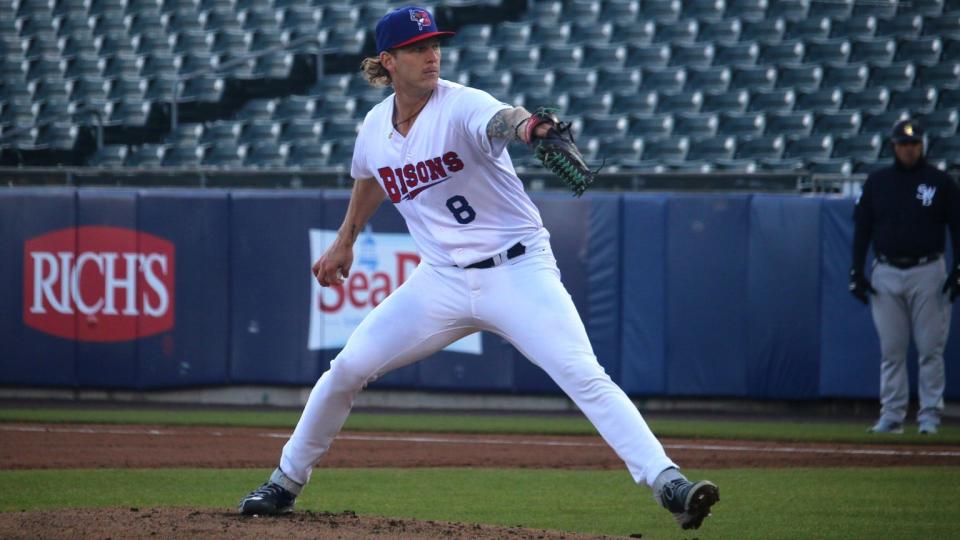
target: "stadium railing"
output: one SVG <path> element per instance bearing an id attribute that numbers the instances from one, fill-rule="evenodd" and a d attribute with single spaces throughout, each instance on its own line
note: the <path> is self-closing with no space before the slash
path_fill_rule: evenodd
<path id="1" fill-rule="evenodd" d="M 185 168 L 157 167 L 146 168 L 128 167 L 109 168 L 89 167 L 0 167 L 0 178 L 5 186 L 111 186 L 143 188 L 180 187 L 214 188 L 348 188 L 353 181 L 344 165 L 306 170 L 287 168 L 264 169 L 199 167 Z M 715 191 L 770 192 L 808 194 L 821 193 L 854 196 L 858 194 L 865 175 L 814 174 L 807 171 L 746 173 L 726 172 L 702 173 L 657 173 L 627 172 L 600 173 L 590 192 L 656 191 Z M 566 191 L 561 181 L 544 169 L 518 168 L 517 172 L 529 191 Z"/>

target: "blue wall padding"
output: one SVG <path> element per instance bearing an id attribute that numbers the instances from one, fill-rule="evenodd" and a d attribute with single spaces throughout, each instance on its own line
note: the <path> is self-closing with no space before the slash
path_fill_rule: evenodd
<path id="1" fill-rule="evenodd" d="M 827 198 L 822 201 L 821 242 L 822 263 L 820 277 L 820 374 L 819 395 L 843 397 L 877 397 L 879 392 L 880 351 L 878 338 L 872 320 L 869 307 L 860 303 L 848 291 L 849 271 L 851 267 L 853 226 L 852 218 L 853 200 Z"/>
<path id="2" fill-rule="evenodd" d="M 138 228 L 172 241 L 176 245 L 175 324 L 173 331 L 136 340 L 140 371 L 139 378 L 141 388 L 158 388 L 194 385 L 220 384 L 229 378 L 228 374 L 231 321 L 231 304 L 229 296 L 231 285 L 230 243 L 232 225 L 229 192 L 221 190 L 147 190 L 138 193 Z"/>
<path id="3" fill-rule="evenodd" d="M 636 395 L 662 395 L 666 389 L 666 297 L 665 293 L 666 273 L 666 220 L 667 196 L 624 194 L 622 236 L 622 283 L 623 294 L 622 309 L 621 384 L 628 393 Z"/>
<path id="4" fill-rule="evenodd" d="M 748 230 L 750 197 L 743 195 L 679 195 L 671 197 L 667 207 L 666 246 L 667 284 L 667 393 L 671 395 L 724 396 L 746 396 L 746 389 L 747 285 Z"/>
<path id="5" fill-rule="evenodd" d="M 79 386 L 91 386 L 113 388 L 140 388 L 139 365 L 137 356 L 138 342 L 132 340 L 113 343 L 103 343 L 79 341 L 77 345 L 77 382 Z M 78 191 L 77 206 L 77 226 L 99 225 L 137 229 L 137 195 L 135 191 L 123 189 L 91 189 Z M 78 327 L 85 324 L 84 316 L 78 314 L 77 321 Z M 134 318 L 128 318 L 127 323 L 133 325 L 137 324 Z M 83 245 L 76 245 L 79 253 L 87 248 Z M 138 247 L 134 244 L 129 247 L 134 250 Z M 204 361 L 212 360 L 207 357 Z"/>
<path id="6" fill-rule="evenodd" d="M 750 208 L 747 311 L 747 393 L 750 397 L 813 398 L 817 396 L 819 383 L 818 313 L 819 309 L 819 295 L 810 293 L 819 289 L 820 247 L 820 199 L 778 195 L 757 195 L 752 198 Z"/>
<path id="7" fill-rule="evenodd" d="M 618 195 L 601 194 L 590 200 L 588 220 L 588 245 L 584 262 L 586 269 L 586 309 L 581 312 L 595 354 L 607 373 L 617 381 L 621 378 L 622 367 L 620 350 L 622 279 L 621 255 L 623 251 L 621 237 L 622 198 Z"/>
<path id="8" fill-rule="evenodd" d="M 277 192 L 235 191 L 230 200 L 230 227 L 227 235 L 230 259 L 235 263 L 229 266 L 224 282 L 230 285 L 229 316 L 230 326 L 230 382 L 250 384 L 301 384 L 318 378 L 320 374 L 316 353 L 310 352 L 307 347 L 312 278 L 308 229 L 322 227 L 325 213 L 324 199 L 320 192 L 281 191 Z"/>
<path id="9" fill-rule="evenodd" d="M 25 325 L 23 321 L 24 307 L 24 241 L 51 231 L 72 227 L 76 225 L 76 191 L 72 189 L 47 188 L 0 189 L 0 280 L 0 339 L 3 349 L 0 355 L 0 385 L 76 386 L 77 382 L 76 365 L 77 342 L 53 337 Z"/>
<path id="10" fill-rule="evenodd" d="M 151 389 L 233 384 L 313 385 L 339 350 L 307 350 L 311 285 L 309 229 L 339 229 L 351 194 L 345 190 L 260 191 L 7 188 L 0 192 L 0 263 L 0 334 L 4 348 L 0 358 L 0 385 L 133 389 Z M 877 398 L 879 383 L 879 344 L 869 311 L 846 291 L 851 254 L 853 200 L 842 198 L 736 194 L 632 194 L 591 194 L 577 200 L 562 194 L 535 194 L 566 286 L 583 320 L 600 363 L 627 392 L 636 397 L 741 397 L 755 399 Z M 77 341 L 44 333 L 25 324 L 24 242 L 51 232 L 86 225 L 105 225 L 137 230 L 173 242 L 176 250 L 174 327 L 147 337 L 110 342 Z M 378 388 L 542 394 L 559 394 L 556 384 L 501 337 L 486 332 L 481 356 L 443 351 L 419 363 L 388 373 L 371 385 Z M 960 318 L 954 316 L 947 351 L 947 399 L 960 398 L 959 346 Z M 374 232 L 406 232 L 401 216 L 387 202 L 370 221 Z M 75 326 L 104 324 L 96 319 L 75 317 Z M 916 368 L 909 369 L 915 387 Z"/>

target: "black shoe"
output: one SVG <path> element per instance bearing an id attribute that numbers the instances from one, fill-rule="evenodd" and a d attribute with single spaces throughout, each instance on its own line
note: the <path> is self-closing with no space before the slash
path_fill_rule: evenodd
<path id="1" fill-rule="evenodd" d="M 281 515 L 293 512 L 296 495 L 277 484 L 268 481 L 241 500 L 238 509 L 242 515 Z"/>
<path id="2" fill-rule="evenodd" d="M 672 513 L 680 526 L 684 529 L 698 529 L 705 518 L 710 515 L 710 508 L 719 501 L 719 490 L 716 485 L 708 481 L 701 481 L 693 484 L 685 479 L 681 478 L 664 484 L 659 496 L 659 501 L 662 506 Z"/>

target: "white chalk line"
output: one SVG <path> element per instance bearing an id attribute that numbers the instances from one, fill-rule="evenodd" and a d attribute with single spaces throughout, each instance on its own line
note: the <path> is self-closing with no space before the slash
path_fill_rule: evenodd
<path id="1" fill-rule="evenodd" d="M 686 444 L 664 444 L 665 449 L 747 453 L 842 455 L 873 456 L 925 457 L 960 457 L 960 451 L 879 449 L 875 448 L 815 448 L 772 446 L 757 446 L 684 443 Z M 504 446 L 580 447 L 605 447 L 606 443 L 586 441 L 536 440 L 423 436 L 339 434 L 337 439 L 344 440 L 378 442 L 400 442 L 426 444 L 462 444 Z M 137 435 L 160 436 L 179 436 L 185 433 L 152 429 L 134 429 L 26 426 L 11 424 L 0 424 L 0 431 L 21 432 Z M 287 439 L 291 433 L 261 432 L 254 435 L 259 437 Z M 224 436 L 223 432 L 213 431 L 202 434 L 215 437 Z"/>

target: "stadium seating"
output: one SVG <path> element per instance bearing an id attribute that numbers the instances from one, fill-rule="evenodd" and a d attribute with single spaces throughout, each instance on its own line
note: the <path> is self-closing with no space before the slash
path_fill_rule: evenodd
<path id="1" fill-rule="evenodd" d="M 778 135 L 793 136 L 808 135 L 812 133 L 814 122 L 814 116 L 812 112 L 800 111 L 795 112 L 774 112 L 768 113 L 765 119 L 766 133 L 770 135 Z"/>
<path id="2" fill-rule="evenodd" d="M 834 145 L 833 152 L 833 156 L 837 158 L 852 159 L 858 161 L 862 161 L 871 162 L 876 160 L 879 154 L 883 139 L 878 133 L 865 134 L 848 135 L 837 138 Z"/>
<path id="3" fill-rule="evenodd" d="M 823 76 L 823 68 L 818 64 L 791 64 L 780 66 L 777 71 L 776 84 L 777 88 L 795 90 L 815 90 L 821 87 Z"/>
<path id="4" fill-rule="evenodd" d="M 890 155 L 885 139 L 895 120 L 916 116 L 928 125 L 931 159 L 956 165 L 960 90 L 960 3 L 937 0 L 816 1 L 804 0 L 533 0 L 523 10 L 498 21 L 473 3 L 444 3 L 443 16 L 465 21 L 444 49 L 442 76 L 485 89 L 501 100 L 529 106 L 553 105 L 574 121 L 589 150 L 625 168 L 669 170 L 793 170 L 798 166 L 819 172 L 843 174 L 869 170 Z M 391 91 L 370 87 L 355 71 L 360 58 L 371 52 L 373 23 L 391 6 L 380 0 L 362 0 L 350 5 L 291 0 L 0 0 L 0 149 L 51 149 L 51 159 L 105 167 L 129 166 L 300 167 L 348 166 L 358 122 Z M 78 147 L 82 128 L 96 122 L 117 131 L 104 148 Z M 316 36 L 314 49 L 279 50 L 300 36 Z M 172 99 L 179 100 L 181 126 L 171 130 L 170 112 Z M 273 52 L 248 61 L 233 61 L 257 50 Z M 308 60 L 322 46 L 324 63 Z"/>
<path id="5" fill-rule="evenodd" d="M 697 38 L 697 42 L 735 42 L 739 40 L 742 30 L 742 26 L 741 19 L 737 17 L 727 19 L 711 20 L 704 21 L 700 24 L 699 31 Z"/>
<path id="6" fill-rule="evenodd" d="M 147 144 L 131 148 L 125 159 L 125 165 L 132 167 L 157 167 L 161 165 L 161 156 L 162 148 L 160 145 Z"/>
<path id="7" fill-rule="evenodd" d="M 641 18 L 650 19 L 657 21 L 672 21 L 679 18 L 681 11 L 681 2 L 678 0 L 644 0 L 641 4 L 640 8 Z"/>
<path id="8" fill-rule="evenodd" d="M 600 139 L 601 143 L 624 138 L 627 135 L 629 122 L 627 117 L 622 115 L 615 115 L 590 113 L 583 116 L 582 130 L 581 135 Z"/>
<path id="9" fill-rule="evenodd" d="M 533 69 L 537 67 L 540 61 L 540 57 L 541 51 L 539 47 L 527 45 L 508 45 L 499 50 L 497 69 L 508 71 L 513 71 L 521 69 Z M 456 70 L 456 67 L 459 63 L 460 56 L 458 53 L 456 59 L 452 62 L 449 54 L 449 50 L 445 50 L 443 64 L 447 69 Z"/>
<path id="10" fill-rule="evenodd" d="M 906 90 L 913 87 L 916 74 L 916 69 L 913 63 L 907 62 L 902 63 L 894 63 L 883 65 L 874 65 L 870 67 L 868 86 L 885 87 L 894 90 Z"/>
<path id="11" fill-rule="evenodd" d="M 809 63 L 825 64 L 828 63 L 837 63 L 842 64 L 847 62 L 851 59 L 852 49 L 851 42 L 844 38 L 820 39 L 813 38 L 807 41 L 804 53 L 804 60 Z"/>
<path id="12" fill-rule="evenodd" d="M 740 112 L 724 112 L 719 115 L 718 130 L 721 134 L 732 135 L 737 137 L 758 136 L 764 133 L 766 126 L 766 118 L 764 113 L 760 112 L 738 113 Z"/>
<path id="13" fill-rule="evenodd" d="M 791 137 L 787 140 L 784 151 L 783 157 L 788 158 L 799 158 L 803 159 L 818 158 L 826 158 L 831 157 L 834 140 L 833 136 L 829 134 L 815 134 L 808 136 L 803 136 Z"/>
<path id="14" fill-rule="evenodd" d="M 304 141 L 292 145 L 289 150 L 286 165 L 292 167 L 305 169 L 323 167 L 328 164 L 332 146 L 330 142 L 311 141 Z"/>
<path id="15" fill-rule="evenodd" d="M 656 111 L 662 113 L 692 113 L 699 112 L 703 101 L 703 93 L 698 91 L 666 91 L 658 93 L 658 99 Z"/>
<path id="16" fill-rule="evenodd" d="M 635 66 L 643 68 L 668 66 L 670 60 L 671 50 L 669 44 L 659 43 L 628 44 L 626 64 L 631 66 Z"/>
<path id="17" fill-rule="evenodd" d="M 769 135 L 771 136 L 747 137 L 742 139 L 738 142 L 735 153 L 735 157 L 741 159 L 761 160 L 765 159 L 772 160 L 777 160 L 782 157 L 784 150 L 784 137 L 781 135 Z"/>
<path id="18" fill-rule="evenodd" d="M 633 68 L 602 67 L 597 70 L 597 82 L 598 86 L 606 91 L 617 93 L 618 92 L 634 92 L 638 91 L 641 80 L 641 74 L 640 70 Z"/>
<path id="19" fill-rule="evenodd" d="M 178 168 L 199 167 L 201 164 L 201 157 L 203 154 L 203 148 L 192 145 L 178 145 L 161 148 L 161 158 L 160 165 L 164 167 L 174 167 Z"/>
<path id="20" fill-rule="evenodd" d="M 673 115 L 674 119 L 674 134 L 697 138 L 716 136 L 719 124 L 718 115 L 714 113 L 704 113 L 679 111 Z"/>
<path id="21" fill-rule="evenodd" d="M 714 59 L 714 64 L 733 67 L 746 66 L 751 66 L 757 63 L 759 56 L 759 45 L 754 41 L 739 41 L 741 42 L 729 43 L 720 42 L 716 45 Z"/>
<path id="22" fill-rule="evenodd" d="M 608 142 L 604 146 L 605 157 L 610 165 L 614 166 L 621 165 L 625 162 L 629 163 L 637 161 L 641 158 L 644 146 L 644 139 L 640 137 L 625 136 Z"/>
<path id="23" fill-rule="evenodd" d="M 667 114 L 653 114 L 642 113 L 629 115 L 629 134 L 646 137 L 667 137 L 673 133 L 674 123 L 673 115 Z"/>
<path id="24" fill-rule="evenodd" d="M 820 40 L 828 38 L 830 35 L 832 23 L 830 17 L 806 17 L 808 18 L 786 20 L 784 38 L 788 40 Z"/>
<path id="25" fill-rule="evenodd" d="M 116 168 L 123 166 L 129 151 L 128 146 L 123 144 L 114 144 L 112 145 L 105 145 L 99 149 L 88 159 L 86 164 L 90 166 Z"/>
<path id="26" fill-rule="evenodd" d="M 701 109 L 704 112 L 744 112 L 747 108 L 750 98 L 750 93 L 746 90 L 740 89 L 723 92 L 705 92 Z"/>
<path id="27" fill-rule="evenodd" d="M 667 162 L 672 161 L 683 161 L 686 157 L 689 147 L 689 138 L 677 136 L 673 137 L 649 138 L 645 140 L 642 160 Z"/>
<path id="28" fill-rule="evenodd" d="M 727 160 L 732 159 L 735 151 L 736 143 L 735 137 L 727 135 L 712 137 L 701 137 L 692 139 L 689 148 L 686 158 L 689 160 L 711 162 L 719 160 Z"/>
<path id="29" fill-rule="evenodd" d="M 875 37 L 878 24 L 876 14 L 855 14 L 846 19 L 840 19 L 831 23 L 830 36 L 836 38 L 841 37 L 845 37 L 853 39 Z M 856 11 L 857 5 L 854 6 Z"/>
<path id="30" fill-rule="evenodd" d="M 750 91 L 749 108 L 750 111 L 764 111 L 768 112 L 787 111 L 793 110 L 797 98 L 796 93 L 792 88 L 779 88 L 775 89 Z"/>
<path id="31" fill-rule="evenodd" d="M 948 160 L 952 165 L 956 165 L 960 160 L 960 136 L 955 135 L 934 139 L 929 148 L 928 157 L 933 160 L 940 159 Z"/>
<path id="32" fill-rule="evenodd" d="M 731 88 L 737 89 L 760 90 L 766 89 L 767 90 L 774 88 L 777 76 L 777 69 L 769 65 L 761 65 L 759 66 L 753 66 L 735 67 L 732 72 Z"/>
<path id="33" fill-rule="evenodd" d="M 923 116 L 922 120 L 927 134 L 932 137 L 949 137 L 955 135 L 958 129 L 958 118 L 960 118 L 960 113 L 954 108 L 942 109 L 932 111 Z"/>
<path id="34" fill-rule="evenodd" d="M 780 17 L 773 16 L 773 17 L 754 19 L 748 19 L 743 21 L 741 33 L 740 37 L 742 41 L 769 42 L 772 43 L 781 41 L 784 37 L 786 26 L 784 19 Z"/>
<path id="35" fill-rule="evenodd" d="M 832 87 L 806 92 L 798 92 L 796 95 L 795 109 L 799 110 L 816 111 L 834 111 L 839 109 L 843 98 L 843 92 L 840 88 Z"/>

